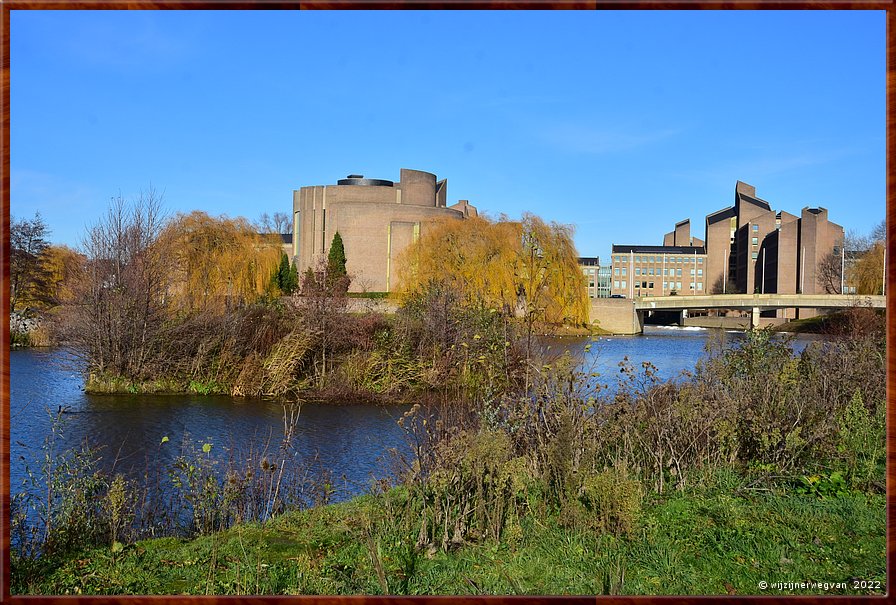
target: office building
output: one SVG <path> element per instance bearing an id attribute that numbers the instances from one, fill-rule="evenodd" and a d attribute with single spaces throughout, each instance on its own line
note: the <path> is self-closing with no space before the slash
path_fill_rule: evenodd
<path id="1" fill-rule="evenodd" d="M 672 232 L 665 234 L 662 246 L 613 245 L 613 293 L 629 296 L 743 293 L 826 293 L 818 272 L 823 260 L 830 253 L 839 254 L 844 240 L 843 227 L 830 221 L 826 208 L 803 207 L 799 216 L 783 211 L 774 211 L 768 202 L 756 196 L 756 187 L 737 181 L 735 188 L 733 205 L 709 214 L 705 221 L 705 241 L 690 235 L 690 220 L 679 221 Z M 801 310 L 800 317 L 813 316 L 814 310 Z M 793 310 L 787 310 L 786 317 L 796 316 Z"/>

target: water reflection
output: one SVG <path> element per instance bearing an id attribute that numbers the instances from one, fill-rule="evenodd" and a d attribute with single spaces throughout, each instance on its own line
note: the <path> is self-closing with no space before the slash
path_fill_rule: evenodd
<path id="1" fill-rule="evenodd" d="M 212 443 L 209 456 L 223 463 L 237 460 L 250 450 L 277 452 L 284 435 L 283 407 L 276 402 L 225 397 L 174 395 L 90 395 L 83 393 L 81 376 L 71 366 L 71 359 L 62 351 L 19 350 L 11 352 L 11 487 L 15 494 L 25 477 L 26 462 L 35 471 L 42 443 L 52 430 L 54 418 L 60 418 L 62 435 L 57 448 L 74 448 L 85 441 L 102 449 L 104 469 L 142 478 L 145 471 L 167 466 L 180 454 Z M 338 480 L 336 500 L 365 490 L 372 480 L 383 477 L 389 472 L 388 449 L 404 447 L 403 434 L 395 421 L 411 406 L 327 405 L 303 404 L 293 440 L 300 464 L 314 471 L 325 471 Z"/>
<path id="2" fill-rule="evenodd" d="M 11 355 L 11 489 L 16 494 L 24 480 L 26 462 L 34 469 L 44 439 L 50 434 L 55 413 L 63 407 L 63 436 L 59 445 L 70 449 L 85 441 L 102 448 L 104 468 L 141 478 L 145 471 L 167 466 L 187 448 L 200 449 L 205 442 L 213 445 L 209 455 L 224 463 L 242 459 L 250 449 L 276 451 L 283 437 L 283 408 L 275 402 L 224 397 L 169 395 L 85 395 L 76 362 L 62 350 L 12 350 Z M 295 441 L 300 464 L 327 473 L 336 481 L 336 500 L 365 490 L 373 479 L 385 477 L 389 473 L 388 449 L 405 447 L 402 430 L 395 421 L 411 406 L 327 405 L 303 405 Z M 637 370 L 645 360 L 656 365 L 660 379 L 674 378 L 685 370 L 692 370 L 709 341 L 718 340 L 729 345 L 744 338 L 742 333 L 717 330 L 646 327 L 644 335 L 601 337 L 593 341 L 585 338 L 544 338 L 540 344 L 547 355 L 559 355 L 567 351 L 590 370 L 600 373 L 599 381 L 613 391 L 619 375 L 619 362 L 626 356 Z M 819 336 L 801 335 L 793 340 L 794 349 L 800 350 Z"/>

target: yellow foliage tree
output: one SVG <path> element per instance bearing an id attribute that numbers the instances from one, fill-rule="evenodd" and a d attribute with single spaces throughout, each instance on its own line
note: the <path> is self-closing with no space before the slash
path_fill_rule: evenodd
<path id="1" fill-rule="evenodd" d="M 882 294 L 885 251 L 883 241 L 878 241 L 873 244 L 855 263 L 850 272 L 850 277 L 856 288 L 856 294 Z"/>
<path id="2" fill-rule="evenodd" d="M 171 260 L 168 290 L 173 308 L 182 311 L 222 311 L 227 305 L 254 301 L 266 293 L 272 293 L 271 277 L 278 267 L 281 253 L 279 237 L 261 234 L 244 218 L 213 217 L 203 212 L 195 211 L 186 215 L 180 214 L 170 221 L 160 239 L 159 244 Z"/>
<path id="3" fill-rule="evenodd" d="M 554 324 L 583 324 L 588 320 L 588 302 L 583 275 L 578 267 L 577 254 L 572 239 L 572 228 L 554 223 L 546 224 L 538 217 L 526 214 L 521 221 L 492 221 L 481 216 L 462 220 L 443 219 L 427 225 L 418 241 L 403 252 L 398 262 L 399 291 L 406 296 L 420 291 L 433 282 L 442 282 L 470 301 L 478 301 L 507 313 L 525 318 L 530 322 L 542 322 Z"/>
<path id="4" fill-rule="evenodd" d="M 76 279 L 77 273 L 83 266 L 85 262 L 85 257 L 67 246 L 61 245 L 50 245 L 41 253 L 41 259 L 43 266 L 47 273 L 46 291 L 44 298 L 54 304 L 63 304 L 71 301 L 74 295 L 73 286 L 73 280 Z"/>

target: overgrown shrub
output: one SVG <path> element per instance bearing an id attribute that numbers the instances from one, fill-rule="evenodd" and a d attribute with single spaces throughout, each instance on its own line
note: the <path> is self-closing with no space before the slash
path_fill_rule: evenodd
<path id="1" fill-rule="evenodd" d="M 524 496 L 520 491 L 527 483 L 520 475 L 525 472 L 517 459 L 513 459 L 510 439 L 504 432 L 463 432 L 454 438 L 440 443 L 438 457 L 440 465 L 436 471 L 412 485 L 410 494 L 418 503 L 420 524 L 418 546 L 445 550 L 459 546 L 465 542 L 486 539 L 500 541 L 509 517 L 518 518 L 520 501 Z"/>
<path id="2" fill-rule="evenodd" d="M 625 468 L 611 467 L 597 474 L 585 478 L 579 491 L 578 498 L 587 512 L 588 524 L 599 531 L 605 531 L 617 535 L 630 534 L 636 528 L 640 514 L 643 492 L 640 482 L 635 478 L 631 477 Z"/>
<path id="3" fill-rule="evenodd" d="M 884 406 L 877 406 L 876 412 L 872 412 L 864 403 L 861 392 L 857 389 L 850 401 L 837 418 L 839 428 L 837 450 L 846 466 L 850 483 L 857 488 L 869 488 L 878 477 L 878 466 L 884 458 L 885 421 Z"/>

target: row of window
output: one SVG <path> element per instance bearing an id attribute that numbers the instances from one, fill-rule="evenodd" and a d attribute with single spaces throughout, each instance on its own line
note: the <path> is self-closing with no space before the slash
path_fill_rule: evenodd
<path id="1" fill-rule="evenodd" d="M 641 268 L 637 267 L 633 270 L 635 276 L 647 275 L 651 276 L 655 275 L 672 276 L 682 276 L 682 268 L 666 268 L 662 269 L 656 268 Z M 627 267 L 618 267 L 614 269 L 614 276 L 627 276 Z M 703 277 L 703 269 L 690 269 L 690 276 Z"/>
<path id="2" fill-rule="evenodd" d="M 633 263 L 652 263 L 657 264 L 664 263 L 668 264 L 677 263 L 692 263 L 696 260 L 693 256 L 669 256 L 665 257 L 661 256 L 633 256 Z M 613 259 L 615 264 L 628 264 L 630 259 L 628 256 L 617 256 Z M 699 256 L 696 259 L 697 264 L 703 264 L 705 257 Z"/>
<path id="3" fill-rule="evenodd" d="M 638 289 L 652 289 L 655 287 L 655 283 L 651 281 L 637 281 L 633 283 L 633 288 Z M 662 285 L 664 291 L 667 290 L 682 290 L 682 282 L 666 282 L 664 281 Z M 614 280 L 614 291 L 624 290 L 627 286 L 627 280 Z M 703 290 L 703 282 L 696 282 L 696 290 Z M 692 282 L 687 285 L 690 290 L 695 290 L 695 284 Z"/>

